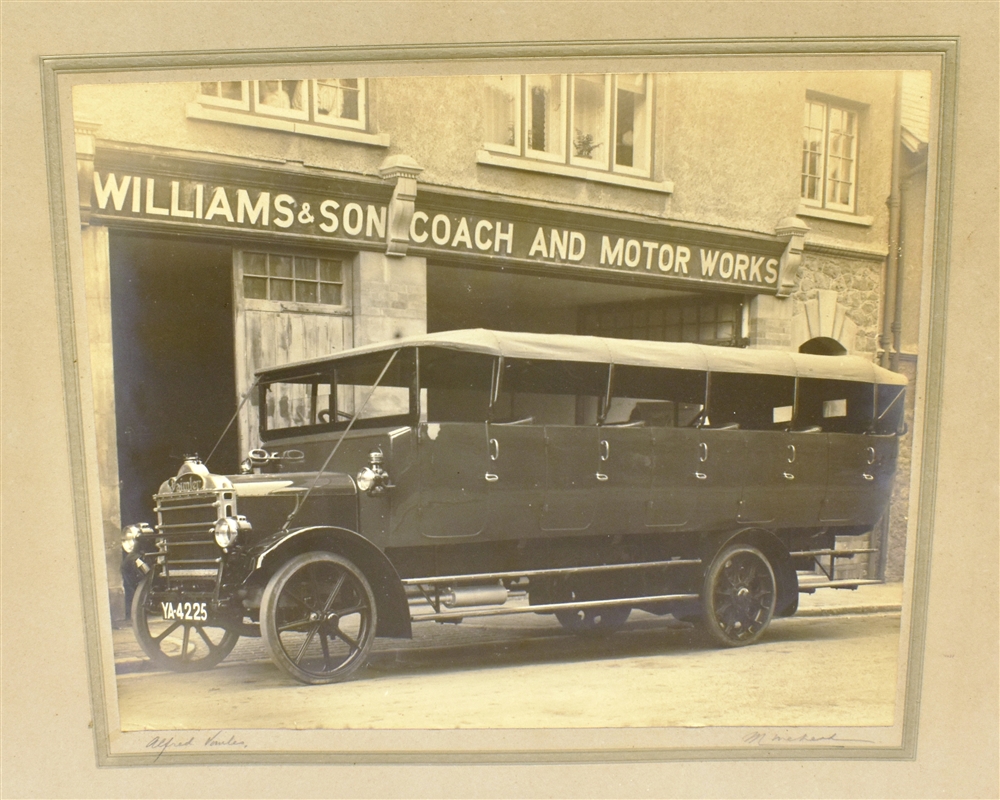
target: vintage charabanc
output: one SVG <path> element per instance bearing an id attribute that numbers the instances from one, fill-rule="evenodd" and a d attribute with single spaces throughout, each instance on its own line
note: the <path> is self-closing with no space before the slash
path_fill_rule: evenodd
<path id="1" fill-rule="evenodd" d="M 412 623 L 518 613 L 551 613 L 570 630 L 606 632 L 622 625 L 633 608 L 697 623 L 721 646 L 756 642 L 773 617 L 794 614 L 800 590 L 798 571 L 823 569 L 804 589 L 857 586 L 867 580 L 837 578 L 836 560 L 871 550 L 842 544 L 875 528 L 889 504 L 903 420 L 905 378 L 858 358 L 579 336 L 460 330 L 403 339 L 262 370 L 247 396 L 259 424 L 259 446 L 250 451 L 239 474 L 221 475 L 193 455 L 155 493 L 155 519 L 123 529 L 124 568 L 140 579 L 131 610 L 135 635 L 148 656 L 162 667 L 184 671 L 212 667 L 227 656 L 241 635 L 262 636 L 274 661 L 293 678 L 310 684 L 344 680 L 365 663 L 375 637 L 409 637 Z"/>

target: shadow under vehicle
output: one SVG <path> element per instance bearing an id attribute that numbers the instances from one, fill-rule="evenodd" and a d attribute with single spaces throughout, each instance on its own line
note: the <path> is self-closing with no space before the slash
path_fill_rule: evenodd
<path id="1" fill-rule="evenodd" d="M 241 635 L 262 636 L 273 659 L 289 676 L 309 684 L 346 679 L 364 664 L 375 636 L 409 637 L 413 622 L 455 622 L 475 616 L 551 612 L 570 631 L 600 633 L 620 627 L 633 608 L 698 623 L 719 646 L 749 645 L 760 637 L 773 617 L 794 614 L 800 592 L 823 587 L 852 588 L 869 580 L 836 578 L 836 559 L 871 551 L 837 545 L 837 540 L 871 531 L 888 507 L 903 421 L 904 378 L 858 358 L 576 336 L 466 330 L 403 339 L 258 372 L 253 398 L 262 446 L 251 451 L 238 475 L 217 475 L 193 456 L 155 494 L 156 522 L 128 525 L 124 531 L 125 568 L 142 577 L 131 607 L 135 635 L 149 657 L 163 667 L 182 671 L 211 667 L 225 658 Z M 798 572 L 819 566 L 821 580 L 799 585 Z"/>

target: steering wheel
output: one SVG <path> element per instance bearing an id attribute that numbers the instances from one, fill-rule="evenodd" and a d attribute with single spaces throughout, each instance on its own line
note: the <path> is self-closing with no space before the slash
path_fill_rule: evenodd
<path id="1" fill-rule="evenodd" d="M 330 409 L 325 409 L 318 412 L 317 418 L 320 423 L 326 424 L 331 421 Z M 337 418 L 350 419 L 352 415 L 338 410 L 336 413 Z"/>

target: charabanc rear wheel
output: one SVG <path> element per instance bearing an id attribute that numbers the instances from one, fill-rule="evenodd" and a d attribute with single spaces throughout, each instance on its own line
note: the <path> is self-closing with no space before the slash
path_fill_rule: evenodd
<path id="1" fill-rule="evenodd" d="M 568 609 L 555 611 L 556 618 L 564 628 L 575 633 L 610 633 L 622 627 L 628 618 L 631 610 L 629 606 L 605 606 L 580 609 Z"/>
<path id="2" fill-rule="evenodd" d="M 298 681 L 311 684 L 331 683 L 345 680 L 365 663 L 374 639 L 377 619 L 374 594 L 362 572 L 348 560 L 328 552 L 309 552 L 293 558 L 272 576 L 264 591 L 261 606 L 261 632 L 272 658 L 278 666 Z"/>
<path id="3" fill-rule="evenodd" d="M 773 570 L 765 555 L 758 549 L 746 544 L 735 544 L 723 549 L 715 558 L 705 578 L 702 597 L 704 626 L 714 641 L 725 646 L 738 646 L 750 644 L 758 640 L 768 625 L 773 615 L 776 601 L 776 582 Z"/>
<path id="4" fill-rule="evenodd" d="M 133 597 L 132 610 L 132 622 L 134 634 L 143 651 L 154 663 L 163 668 L 180 672 L 191 672 L 211 668 L 226 658 L 235 646 L 239 638 L 239 634 L 219 624 L 213 624 L 211 620 L 164 618 L 162 606 L 149 604 L 152 576 L 146 576 L 138 586 Z M 197 611 L 189 616 L 198 616 Z"/>

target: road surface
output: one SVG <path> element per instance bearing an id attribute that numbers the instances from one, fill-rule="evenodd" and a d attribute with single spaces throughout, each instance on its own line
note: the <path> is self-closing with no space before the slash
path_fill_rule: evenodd
<path id="1" fill-rule="evenodd" d="M 749 648 L 716 649 L 673 620 L 635 612 L 622 630 L 605 637 L 582 637 L 563 632 L 553 617 L 536 615 L 470 620 L 457 626 L 421 623 L 413 640 L 378 640 L 369 664 L 347 683 L 309 687 L 295 683 L 268 660 L 260 640 L 243 640 L 227 661 L 212 670 L 191 674 L 144 671 L 117 676 L 122 730 L 278 728 L 294 729 L 497 728 L 696 726 L 887 726 L 893 724 L 899 642 L 898 613 L 776 619 L 762 640 Z"/>

